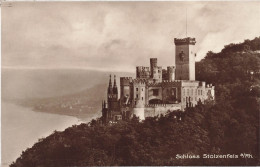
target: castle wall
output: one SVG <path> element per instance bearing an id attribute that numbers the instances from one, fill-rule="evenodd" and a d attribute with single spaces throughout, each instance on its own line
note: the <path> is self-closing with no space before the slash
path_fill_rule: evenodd
<path id="1" fill-rule="evenodd" d="M 180 94 L 179 92 L 181 91 L 180 87 L 169 86 L 164 88 L 163 87 L 162 94 L 163 103 L 169 104 L 178 103 L 179 100 L 180 102 L 179 98 L 180 100 Z"/>
<path id="2" fill-rule="evenodd" d="M 133 115 L 137 115 L 135 116 L 139 117 L 140 120 L 144 120 L 145 119 L 144 112 L 144 108 L 133 108 Z"/>
<path id="3" fill-rule="evenodd" d="M 144 111 L 144 115 L 145 119 L 147 117 L 151 117 L 160 116 L 161 114 L 165 116 L 168 111 L 172 111 L 181 110 L 181 105 L 180 103 L 178 104 L 162 104 L 150 105 L 146 105 Z"/>
<path id="4" fill-rule="evenodd" d="M 210 85 L 206 85 L 205 82 L 193 81 L 182 81 L 182 106 L 183 110 L 186 106 L 186 102 L 191 102 L 192 106 L 193 106 L 197 105 L 199 101 L 201 101 L 203 104 L 205 100 L 214 100 L 215 96 L 214 86 Z"/>
<path id="5" fill-rule="evenodd" d="M 148 97 L 147 103 L 145 104 L 149 104 L 149 101 L 155 99 L 157 99 L 162 101 L 162 87 L 160 86 L 149 86 L 148 89 L 147 93 Z"/>
<path id="6" fill-rule="evenodd" d="M 164 81 L 162 82 L 163 92 L 162 97 L 163 95 L 163 102 L 164 100 L 166 104 L 168 100 L 171 103 L 176 103 L 176 101 L 179 102 L 181 101 L 181 89 L 182 81 L 174 80 L 176 81 Z M 174 96 L 173 94 L 174 92 Z"/>

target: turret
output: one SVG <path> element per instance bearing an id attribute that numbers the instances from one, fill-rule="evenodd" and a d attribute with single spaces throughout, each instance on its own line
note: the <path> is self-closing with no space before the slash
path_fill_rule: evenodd
<path id="1" fill-rule="evenodd" d="M 155 81 L 157 81 L 161 82 L 162 80 L 162 67 L 158 67 L 157 64 L 157 58 L 151 58 L 150 61 L 150 71 L 151 69 L 150 74 L 151 74 L 150 77 L 151 78 Z"/>
<path id="2" fill-rule="evenodd" d="M 109 87 L 108 86 L 107 102 L 107 107 L 110 113 L 112 111 L 117 111 L 118 109 L 118 91 L 116 81 L 116 76 L 114 76 L 114 83 L 112 88 L 111 76 L 110 74 Z"/>

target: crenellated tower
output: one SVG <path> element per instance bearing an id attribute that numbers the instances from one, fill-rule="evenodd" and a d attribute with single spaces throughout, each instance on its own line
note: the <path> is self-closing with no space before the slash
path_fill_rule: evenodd
<path id="1" fill-rule="evenodd" d="M 194 38 L 186 37 L 188 38 L 179 39 L 175 38 L 174 41 L 176 46 L 175 51 L 175 58 L 176 68 L 175 79 L 178 80 L 195 80 L 195 57 L 196 55 L 194 51 L 194 47 L 196 42 L 195 38 Z"/>
<path id="2" fill-rule="evenodd" d="M 162 67 L 158 67 L 157 64 L 157 58 L 150 58 L 150 79 L 151 77 L 154 81 L 161 82 L 162 80 Z"/>

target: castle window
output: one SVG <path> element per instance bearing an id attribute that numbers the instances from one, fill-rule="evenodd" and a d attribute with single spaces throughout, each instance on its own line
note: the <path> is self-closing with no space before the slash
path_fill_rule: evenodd
<path id="1" fill-rule="evenodd" d="M 138 91 L 138 88 L 136 88 L 136 91 Z"/>
<path id="2" fill-rule="evenodd" d="M 200 90 L 198 90 L 198 95 L 200 95 Z"/>
<path id="3" fill-rule="evenodd" d="M 187 89 L 187 94 L 189 97 L 189 89 Z"/>
<path id="4" fill-rule="evenodd" d="M 143 92 L 143 87 L 142 90 Z"/>
<path id="5" fill-rule="evenodd" d="M 183 89 L 183 96 L 185 96 L 185 89 Z"/>
<path id="6" fill-rule="evenodd" d="M 143 101 L 143 96 L 142 99 Z"/>
<path id="7" fill-rule="evenodd" d="M 158 96 L 159 94 L 159 89 L 153 89 L 153 96 Z"/>
<path id="8" fill-rule="evenodd" d="M 193 95 L 193 89 L 191 89 L 191 95 Z"/>
<path id="9" fill-rule="evenodd" d="M 138 94 L 136 94 L 136 98 L 138 98 Z"/>
<path id="10" fill-rule="evenodd" d="M 195 97 L 197 94 L 197 90 L 195 88 Z"/>

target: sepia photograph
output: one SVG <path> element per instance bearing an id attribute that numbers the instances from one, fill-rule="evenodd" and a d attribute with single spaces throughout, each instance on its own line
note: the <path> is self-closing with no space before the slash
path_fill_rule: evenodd
<path id="1" fill-rule="evenodd" d="M 95 166 L 260 166 L 260 5 L 260 1 L 1 1 L 1 167 L 72 167 Z"/>

